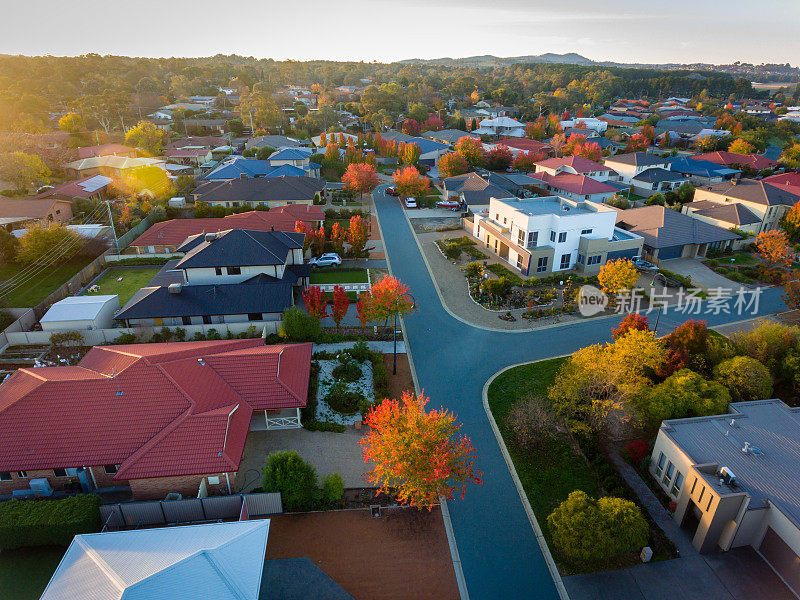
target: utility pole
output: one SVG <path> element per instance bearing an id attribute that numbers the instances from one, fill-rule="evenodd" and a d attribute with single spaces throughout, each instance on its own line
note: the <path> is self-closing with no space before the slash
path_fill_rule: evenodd
<path id="1" fill-rule="evenodd" d="M 114 236 L 114 246 L 117 253 L 119 253 L 119 249 L 117 236 L 115 230 L 115 225 L 114 227 L 112 212 L 110 206 L 110 201 L 106 199 L 105 203 L 107 208 L 109 220 L 110 224 L 112 228 L 112 232 Z"/>
<path id="2" fill-rule="evenodd" d="M 255 131 L 254 125 L 253 122 L 252 111 L 249 111 L 249 115 L 251 126 L 251 135 L 254 135 Z"/>

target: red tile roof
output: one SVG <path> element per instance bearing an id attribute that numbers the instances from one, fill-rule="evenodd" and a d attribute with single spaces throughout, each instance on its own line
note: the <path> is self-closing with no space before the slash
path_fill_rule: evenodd
<path id="1" fill-rule="evenodd" d="M 305 406 L 312 344 L 264 346 L 261 339 L 156 344 L 126 345 L 92 348 L 78 366 L 20 369 L 0 386 L 0 425 L 5 435 L 0 450 L 0 471 L 30 470 L 114 464 L 121 465 L 115 480 L 237 471 L 253 411 Z"/>
<path id="2" fill-rule="evenodd" d="M 568 173 L 560 173 L 554 176 L 546 172 L 529 174 L 532 177 L 541 180 L 555 190 L 561 190 L 580 195 L 588 195 L 610 193 L 616 193 L 618 189 L 583 175 L 579 175 Z"/>
<path id="3" fill-rule="evenodd" d="M 558 158 L 552 158 L 536 163 L 539 166 L 550 169 L 556 169 L 560 167 L 570 167 L 580 174 L 594 172 L 605 172 L 612 171 L 612 169 L 594 161 L 585 158 L 581 156 L 569 156 Z"/>
<path id="4" fill-rule="evenodd" d="M 105 144 L 79 148 L 77 148 L 77 154 L 79 159 L 110 155 L 131 156 L 137 156 L 137 152 L 135 148 L 113 143 Z"/>
<path id="5" fill-rule="evenodd" d="M 109 184 L 90 191 L 89 191 L 78 185 L 99 176 L 97 174 L 70 181 L 47 190 L 33 197 L 36 198 L 46 198 L 59 195 L 74 198 L 78 198 L 87 199 L 104 190 Z"/>
<path id="6" fill-rule="evenodd" d="M 497 143 L 512 148 L 522 150 L 526 152 L 532 152 L 537 153 L 542 152 L 549 153 L 553 150 L 551 146 L 544 142 L 527 138 L 513 138 L 507 137 L 502 139 Z"/>
<path id="7" fill-rule="evenodd" d="M 742 165 L 747 165 L 759 171 L 776 166 L 778 162 L 759 155 L 738 154 L 725 151 L 718 151 L 699 155 L 692 157 L 696 160 L 706 160 L 724 166 L 729 166 L 737 164 Z"/>
<path id="8" fill-rule="evenodd" d="M 774 175 L 764 178 L 763 181 L 781 189 L 784 189 L 789 192 L 800 196 L 800 172 L 793 172 L 795 171 Z"/>
<path id="9" fill-rule="evenodd" d="M 296 221 L 303 221 L 312 226 L 316 226 L 316 222 L 325 220 L 321 206 L 300 204 L 293 204 L 273 208 L 268 211 L 252 211 L 231 215 L 221 218 L 183 219 L 174 219 L 157 223 L 152 226 L 130 244 L 134 246 L 178 246 L 190 236 L 202 233 L 210 233 L 232 229 L 244 229 L 262 231 L 294 231 Z"/>

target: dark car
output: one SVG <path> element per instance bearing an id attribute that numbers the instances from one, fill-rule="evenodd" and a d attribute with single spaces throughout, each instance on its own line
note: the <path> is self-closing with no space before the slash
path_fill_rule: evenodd
<path id="1" fill-rule="evenodd" d="M 385 191 L 386 195 L 397 197 L 400 195 L 398 191 L 393 187 L 387 187 Z"/>

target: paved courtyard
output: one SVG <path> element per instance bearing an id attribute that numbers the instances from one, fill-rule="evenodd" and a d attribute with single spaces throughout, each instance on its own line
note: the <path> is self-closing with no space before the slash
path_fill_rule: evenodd
<path id="1" fill-rule="evenodd" d="M 261 485 L 261 469 L 270 453 L 294 449 L 315 468 L 320 479 L 330 473 L 337 472 L 342 476 L 347 488 L 371 487 L 364 479 L 364 474 L 371 469 L 371 463 L 364 463 L 361 457 L 361 447 L 357 444 L 364 431 L 348 428 L 344 433 L 324 432 L 314 432 L 303 429 L 296 429 L 261 431 L 251 431 L 248 435 L 237 481 L 238 491 L 249 491 Z"/>

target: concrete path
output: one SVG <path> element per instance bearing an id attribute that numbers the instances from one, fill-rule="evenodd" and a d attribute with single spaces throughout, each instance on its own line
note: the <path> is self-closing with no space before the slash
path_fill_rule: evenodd
<path id="1" fill-rule="evenodd" d="M 618 325 L 620 317 L 589 319 L 529 332 L 490 331 L 469 325 L 455 318 L 445 310 L 417 245 L 410 224 L 396 199 L 385 196 L 381 187 L 373 194 L 392 273 L 410 287 L 420 311 L 405 318 L 406 341 L 418 390 L 423 388 L 432 408 L 442 406 L 455 412 L 465 434 L 470 436 L 478 455 L 477 468 L 483 471 L 483 485 L 469 487 L 464 498 L 449 502 L 456 543 L 461 558 L 470 600 L 505 598 L 551 600 L 559 597 L 556 587 L 483 407 L 482 388 L 491 375 L 511 365 L 567 354 L 587 345 L 611 340 L 611 329 Z M 765 315 L 785 310 L 778 291 L 770 289 L 762 294 L 756 313 Z M 671 311 L 660 318 L 659 333 L 666 334 L 689 317 Z M 711 326 L 742 320 L 742 316 L 722 313 L 703 315 Z"/>
<path id="2" fill-rule="evenodd" d="M 697 259 L 684 258 L 665 261 L 662 263 L 664 268 L 679 274 L 690 277 L 694 285 L 701 288 L 705 291 L 714 290 L 719 288 L 730 290 L 734 293 L 741 288 L 746 288 L 750 287 L 732 281 L 715 272 Z"/>
<path id="3" fill-rule="evenodd" d="M 354 268 L 377 269 L 387 269 L 387 263 L 385 259 L 343 259 L 342 266 L 344 268 Z M 367 244 L 371 245 L 374 241 Z"/>
<path id="4" fill-rule="evenodd" d="M 321 351 L 336 352 L 347 349 L 352 348 L 355 342 L 344 342 L 342 343 L 335 343 L 313 344 L 313 351 Z M 367 341 L 366 343 L 371 350 L 388 354 L 392 354 L 394 346 L 392 341 Z M 398 354 L 406 354 L 405 341 L 397 340 L 397 350 Z"/>

